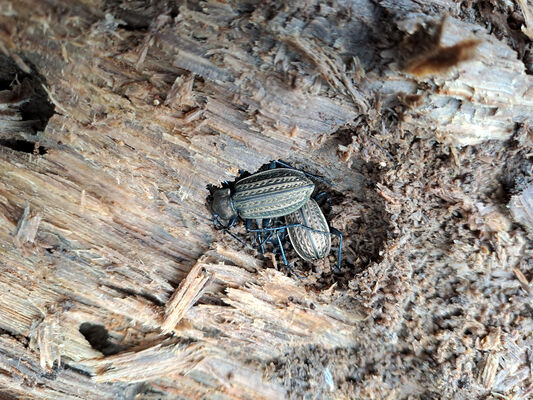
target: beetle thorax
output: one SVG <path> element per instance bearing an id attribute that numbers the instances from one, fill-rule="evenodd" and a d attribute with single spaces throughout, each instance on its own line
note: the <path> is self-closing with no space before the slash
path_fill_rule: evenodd
<path id="1" fill-rule="evenodd" d="M 234 208 L 231 197 L 231 192 L 229 188 L 221 188 L 223 189 L 218 189 L 213 192 L 213 200 L 211 206 L 212 211 L 214 215 L 216 215 L 221 219 L 229 221 L 238 216 Z"/>

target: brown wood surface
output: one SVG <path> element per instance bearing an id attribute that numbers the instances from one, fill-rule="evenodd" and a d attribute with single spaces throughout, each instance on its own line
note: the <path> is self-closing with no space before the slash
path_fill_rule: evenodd
<path id="1" fill-rule="evenodd" d="M 465 265 L 453 258 L 468 244 L 450 239 L 457 250 L 451 255 L 430 246 L 412 250 L 419 236 L 406 231 L 430 219 L 422 213 L 427 192 L 458 209 L 494 245 L 491 255 L 484 254 L 484 242 L 469 243 L 486 264 L 525 268 L 528 251 L 525 231 L 510 233 L 512 218 L 499 208 L 480 210 L 483 194 L 467 196 L 460 186 L 418 186 L 413 172 L 414 190 L 395 184 L 410 162 L 397 160 L 388 123 L 397 127 L 397 144 L 410 134 L 420 141 L 446 146 L 453 170 L 469 163 L 462 147 L 489 142 L 498 147 L 530 123 L 533 112 L 533 77 L 524 62 L 532 15 L 515 42 L 489 29 L 483 18 L 454 1 L 397 1 L 269 2 L 63 0 L 0 0 L 0 8 L 0 226 L 0 397 L 47 399 L 175 398 L 180 399 L 277 399 L 301 396 L 269 373 L 278 360 L 295 360 L 294 349 L 315 348 L 335 354 L 336 349 L 364 348 L 372 362 L 384 357 L 413 319 L 395 313 L 423 303 L 411 282 L 415 270 L 433 256 L 460 276 L 475 263 L 472 257 Z M 334 224 L 347 233 L 346 265 L 354 267 L 336 284 L 333 276 L 321 289 L 290 275 L 275 258 L 269 263 L 214 230 L 206 203 L 207 185 L 235 179 L 241 169 L 253 172 L 270 160 L 282 159 L 334 181 L 336 192 L 346 196 L 344 203 L 334 205 Z M 495 351 L 518 339 L 505 331 L 498 345 L 474 348 L 471 358 L 487 360 L 464 368 L 479 394 L 488 393 L 506 378 L 527 375 L 521 362 L 497 381 L 508 359 Z M 400 398 L 425 392 L 405 382 L 378 384 L 379 388 L 356 395 L 341 384 L 330 384 L 323 369 L 314 379 L 328 388 L 315 398 Z M 365 243 L 376 241 L 379 255 L 372 263 L 348 248 L 357 240 L 352 221 L 365 221 L 359 231 Z M 56 111 L 44 122 L 24 112 L 24 103 L 44 104 L 47 97 Z M 365 162 L 383 169 L 383 179 L 368 184 L 360 169 Z M 108 347 L 96 348 L 86 337 L 104 326 L 109 335 Z M 366 221 L 364 204 L 381 208 L 388 222 Z M 527 396 L 528 381 L 525 377 L 506 389 Z M 403 228 L 391 228 L 407 213 L 411 219 Z M 373 344 L 370 332 L 379 332 L 386 344 Z M 359 390 L 373 385 L 369 368 Z M 486 153 L 477 172 L 481 173 L 492 162 Z M 493 333 L 488 327 L 479 328 L 479 339 Z M 443 344 L 447 335 L 431 330 Z M 421 155 L 414 164 L 422 167 L 426 156 Z M 472 174 L 482 187 L 484 178 Z M 523 273 L 519 284 L 529 285 Z M 520 291 L 517 279 L 511 286 Z"/>

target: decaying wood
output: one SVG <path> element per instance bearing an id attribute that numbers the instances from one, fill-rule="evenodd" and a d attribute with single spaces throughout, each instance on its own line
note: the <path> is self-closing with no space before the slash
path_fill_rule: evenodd
<path id="1" fill-rule="evenodd" d="M 62 368 L 49 374 L 44 372 L 41 368 L 36 353 L 26 348 L 21 341 L 3 334 L 0 338 L 0 367 L 2 372 L 0 376 L 0 394 L 9 394 L 17 398 L 25 398 L 54 399 L 61 398 L 70 399 L 91 398 L 112 399 L 129 398 L 135 391 L 126 391 L 124 387 L 99 384 L 89 377 L 74 370 Z"/>
<path id="2" fill-rule="evenodd" d="M 433 90 L 421 94 L 408 122 L 417 126 L 434 130 L 439 140 L 452 144 L 463 145 L 478 144 L 485 140 L 506 140 L 512 136 L 515 123 L 527 121 L 529 112 L 533 106 L 533 89 L 531 76 L 525 73 L 523 63 L 516 59 L 515 55 L 506 45 L 471 25 L 455 20 L 443 20 L 443 25 L 437 33 L 438 46 L 444 46 L 432 51 L 439 53 L 445 62 L 455 58 L 462 63 L 450 73 L 440 74 L 430 73 L 432 69 L 428 67 L 427 74 L 432 76 Z"/>
<path id="3" fill-rule="evenodd" d="M 205 346 L 197 344 L 178 344 L 166 346 L 159 344 L 153 347 L 132 353 L 124 353 L 88 363 L 95 369 L 95 380 L 98 382 L 106 382 L 123 381 L 127 383 L 149 381 L 163 376 L 182 375 L 188 374 L 192 368 L 205 358 L 209 353 L 208 349 L 204 349 Z"/>
<path id="4" fill-rule="evenodd" d="M 36 215 L 32 217 L 29 217 L 30 211 L 29 205 L 27 205 L 22 216 L 19 221 L 15 232 L 13 242 L 19 247 L 27 243 L 33 243 L 41 220 L 41 215 Z"/>
<path id="5" fill-rule="evenodd" d="M 531 126 L 533 87 L 528 3 L 428 1 L 243 2 L 55 0 L 0 1 L 0 396 L 19 398 L 117 399 L 447 398 L 482 398 L 494 393 L 525 398 L 531 393 L 531 298 L 529 286 L 533 272 L 527 203 L 531 192 Z M 306 278 L 295 277 L 275 254 L 258 254 L 214 228 L 206 202 L 208 184 L 217 185 L 279 158 L 331 180 L 328 222 L 345 233 L 342 274 L 332 274 L 333 258 L 305 264 L 288 249 L 289 262 Z M 234 232 L 248 241 L 241 225 Z"/>
<path id="6" fill-rule="evenodd" d="M 520 6 L 524 16 L 525 22 L 521 29 L 529 38 L 533 40 L 533 13 L 531 9 L 531 6 L 528 0 L 518 0 L 518 2 Z"/>
<path id="7" fill-rule="evenodd" d="M 533 185 L 531 185 L 518 195 L 513 196 L 509 205 L 513 218 L 518 222 L 522 224 L 533 234 Z"/>

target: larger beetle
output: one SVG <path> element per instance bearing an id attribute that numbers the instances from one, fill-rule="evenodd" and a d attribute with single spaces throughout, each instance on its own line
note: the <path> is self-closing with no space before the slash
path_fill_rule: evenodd
<path id="1" fill-rule="evenodd" d="M 244 219 L 266 219 L 279 217 L 287 215 L 301 208 L 309 199 L 315 187 L 314 183 L 300 170 L 286 168 L 278 168 L 256 173 L 237 182 L 233 194 L 230 188 L 217 189 L 213 191 L 211 207 L 214 217 L 222 224 L 230 227 L 238 216 Z"/>

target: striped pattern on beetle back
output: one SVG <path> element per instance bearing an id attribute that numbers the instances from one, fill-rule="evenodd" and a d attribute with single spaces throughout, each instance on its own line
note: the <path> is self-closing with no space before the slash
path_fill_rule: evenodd
<path id="1" fill-rule="evenodd" d="M 235 184 L 235 192 L 232 197 L 234 207 L 241 217 L 247 219 L 257 219 L 281 217 L 291 213 L 302 207 L 309 199 L 314 189 L 314 184 L 302 171 L 285 168 L 278 168 L 257 173 L 241 180 Z"/>
<path id="2" fill-rule="evenodd" d="M 331 244 L 331 239 L 329 227 L 325 218 L 318 204 L 311 198 L 304 206 L 295 212 L 286 216 L 285 219 L 287 225 L 296 224 L 302 224 L 314 230 L 312 231 L 303 227 L 292 227 L 287 229 L 293 247 L 300 257 L 308 261 L 319 259 L 324 257 L 330 252 Z"/>

